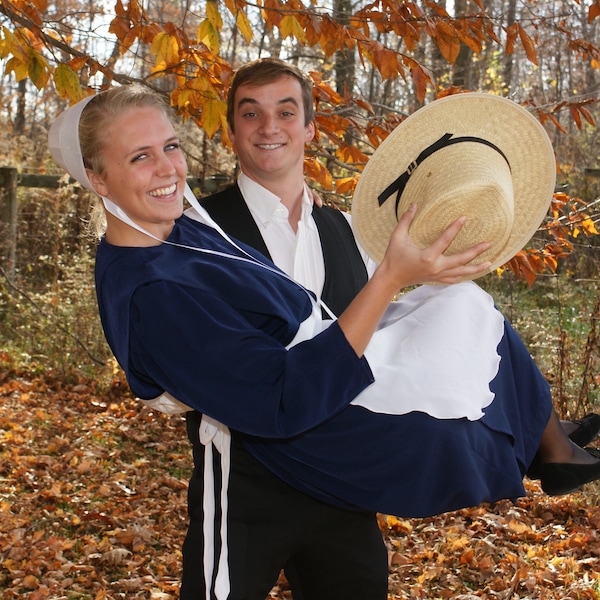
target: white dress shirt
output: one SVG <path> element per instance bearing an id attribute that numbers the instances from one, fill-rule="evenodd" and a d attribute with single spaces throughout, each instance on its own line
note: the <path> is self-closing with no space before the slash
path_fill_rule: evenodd
<path id="1" fill-rule="evenodd" d="M 301 214 L 296 233 L 289 223 L 289 211 L 277 196 L 242 173 L 238 180 L 238 185 L 263 238 L 274 263 L 296 281 L 320 297 L 324 286 L 325 270 L 319 234 L 312 215 L 312 198 L 305 184 L 302 200 Z"/>
<path id="2" fill-rule="evenodd" d="M 313 202 L 312 195 L 305 184 L 302 200 L 301 216 L 295 233 L 288 220 L 289 212 L 277 196 L 242 173 L 238 180 L 238 185 L 263 238 L 274 263 L 296 281 L 320 297 L 323 289 L 325 277 L 325 269 L 319 233 L 312 215 Z M 360 250 L 370 277 L 376 265 Z M 350 215 L 342 213 L 348 220 Z"/>

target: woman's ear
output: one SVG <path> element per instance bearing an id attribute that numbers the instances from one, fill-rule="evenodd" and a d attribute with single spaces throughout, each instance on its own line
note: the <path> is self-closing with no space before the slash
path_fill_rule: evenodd
<path id="1" fill-rule="evenodd" d="M 89 169 L 86 169 L 86 173 L 91 184 L 97 194 L 104 197 L 108 195 L 107 188 L 104 182 L 103 178 L 93 171 Z"/>

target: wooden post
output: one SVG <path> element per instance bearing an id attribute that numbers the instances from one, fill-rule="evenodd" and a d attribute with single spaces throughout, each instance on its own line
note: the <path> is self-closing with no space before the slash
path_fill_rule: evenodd
<path id="1" fill-rule="evenodd" d="M 0 213 L 0 247 L 2 251 L 0 258 L 10 281 L 14 281 L 16 265 L 17 231 L 17 218 L 18 214 L 17 191 L 18 173 L 16 168 L 6 167 L 0 167 L 0 188 L 2 192 L 1 196 Z"/>

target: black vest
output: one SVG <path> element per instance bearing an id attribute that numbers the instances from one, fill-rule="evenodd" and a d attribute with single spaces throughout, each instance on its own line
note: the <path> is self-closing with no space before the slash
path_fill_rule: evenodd
<path id="1" fill-rule="evenodd" d="M 320 236 L 325 268 L 325 279 L 322 298 L 326 305 L 333 311 L 336 316 L 340 315 L 368 280 L 368 274 L 347 219 L 336 209 L 314 206 L 312 214 Z M 201 204 L 226 233 L 261 252 L 271 260 L 270 255 L 263 239 L 237 184 L 236 183 L 223 191 L 200 200 Z"/>

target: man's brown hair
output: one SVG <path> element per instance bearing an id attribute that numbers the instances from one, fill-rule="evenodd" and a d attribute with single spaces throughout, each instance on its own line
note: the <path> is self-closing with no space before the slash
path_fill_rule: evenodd
<path id="1" fill-rule="evenodd" d="M 237 89 L 244 84 L 255 86 L 263 86 L 274 82 L 285 76 L 294 78 L 299 81 L 302 91 L 302 97 L 306 127 L 314 120 L 313 87 L 311 81 L 295 66 L 279 59 L 270 57 L 260 59 L 247 63 L 238 69 L 234 76 L 228 93 L 227 104 L 227 121 L 232 131 L 234 131 L 234 116 L 235 110 L 234 101 Z"/>

